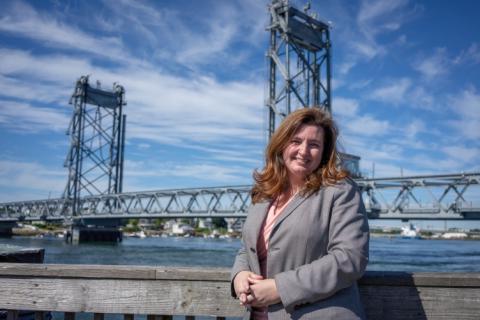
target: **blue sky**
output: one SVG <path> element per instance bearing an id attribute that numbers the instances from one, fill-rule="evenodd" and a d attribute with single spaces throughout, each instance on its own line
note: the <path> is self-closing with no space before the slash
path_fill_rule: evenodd
<path id="1" fill-rule="evenodd" d="M 124 191 L 250 184 L 252 169 L 261 167 L 266 137 L 266 109 L 264 105 L 267 71 L 265 55 L 268 45 L 266 1 L 251 0 L 225 1 L 122 1 L 3 1 L 0 19 L 0 202 L 61 196 L 67 182 L 67 172 L 63 165 L 68 148 L 68 138 L 65 134 L 72 112 L 68 102 L 76 80 L 82 75 L 90 75 L 93 84 L 98 79 L 106 89 L 116 81 L 126 88 L 127 137 Z M 361 156 L 361 172 L 370 176 L 375 162 L 375 176 L 389 176 L 449 173 L 480 170 L 480 26 L 478 1 L 415 1 L 401 0 L 381 1 L 313 0 L 312 8 L 323 20 L 331 22 L 333 77 L 333 113 L 340 127 L 343 150 Z"/>

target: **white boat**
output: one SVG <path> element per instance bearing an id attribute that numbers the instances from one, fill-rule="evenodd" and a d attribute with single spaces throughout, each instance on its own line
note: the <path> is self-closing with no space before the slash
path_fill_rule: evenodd
<path id="1" fill-rule="evenodd" d="M 402 230 L 400 236 L 404 239 L 421 239 L 420 233 L 420 229 L 415 226 L 411 223 L 406 226 L 402 226 L 401 229 Z"/>
<path id="2" fill-rule="evenodd" d="M 141 231 L 133 233 L 128 234 L 126 235 L 132 237 L 137 238 L 145 238 L 147 237 L 144 231 L 142 229 Z"/>

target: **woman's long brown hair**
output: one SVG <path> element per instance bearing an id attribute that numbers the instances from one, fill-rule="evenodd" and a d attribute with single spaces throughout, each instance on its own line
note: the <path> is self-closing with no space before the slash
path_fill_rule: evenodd
<path id="1" fill-rule="evenodd" d="M 302 125 L 314 125 L 323 128 L 324 132 L 324 147 L 321 161 L 319 167 L 306 177 L 305 185 L 301 192 L 305 194 L 313 193 L 325 185 L 332 185 L 348 176 L 349 173 L 339 167 L 339 157 L 336 148 L 336 143 L 338 131 L 334 122 L 330 116 L 325 112 L 317 107 L 299 109 L 287 116 L 272 136 L 265 152 L 265 167 L 260 171 L 254 170 L 253 177 L 255 182 L 251 194 L 253 203 L 257 203 L 263 200 L 269 200 L 278 196 L 283 192 L 287 191 L 290 186 L 287 170 L 284 164 L 283 157 L 283 152 L 290 142 L 290 141 Z"/>

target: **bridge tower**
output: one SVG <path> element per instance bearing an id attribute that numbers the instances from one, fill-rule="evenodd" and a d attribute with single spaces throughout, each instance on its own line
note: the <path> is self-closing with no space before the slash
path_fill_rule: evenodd
<path id="1" fill-rule="evenodd" d="M 268 137 L 271 137 L 277 126 L 286 115 L 299 108 L 308 107 L 320 107 L 331 114 L 332 110 L 331 93 L 331 47 L 329 25 L 319 20 L 313 15 L 308 13 L 310 2 L 305 6 L 303 12 L 289 5 L 288 0 L 273 0 L 269 7 L 270 15 L 270 24 L 267 28 L 270 32 L 270 43 L 267 55 L 269 62 L 268 96 L 266 103 L 269 114 Z M 360 157 L 342 152 L 340 156 L 342 164 L 354 177 L 360 177 L 359 163 Z"/>
<path id="2" fill-rule="evenodd" d="M 331 62 L 329 25 L 319 20 L 307 13 L 309 7 L 308 3 L 303 12 L 289 5 L 288 0 L 273 0 L 269 6 L 270 16 L 270 24 L 267 29 L 270 33 L 270 43 L 267 55 L 269 62 L 268 96 L 266 102 L 269 114 L 268 134 L 270 138 L 277 126 L 286 115 L 298 108 L 316 106 L 331 112 Z"/>
<path id="3" fill-rule="evenodd" d="M 125 104 L 125 89 L 121 86 L 114 83 L 112 91 L 101 90 L 98 80 L 95 88 L 90 86 L 88 76 L 82 76 L 76 83 L 75 89 L 70 101 L 73 106 L 73 114 L 67 134 L 70 138 L 70 146 L 64 166 L 68 168 L 68 180 L 63 196 L 65 200 L 64 214 L 73 217 L 80 215 L 82 210 L 81 203 L 82 197 L 117 193 L 122 193 L 125 132 L 126 117 L 123 113 L 123 108 Z"/>

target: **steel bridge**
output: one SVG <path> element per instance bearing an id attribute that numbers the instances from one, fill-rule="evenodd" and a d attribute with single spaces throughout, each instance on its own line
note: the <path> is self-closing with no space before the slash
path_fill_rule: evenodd
<path id="1" fill-rule="evenodd" d="M 83 197 L 80 201 L 78 214 L 74 214 L 63 198 L 41 200 L 0 203 L 0 222 L 10 222 L 40 220 L 120 219 L 139 218 L 199 218 L 204 217 L 245 218 L 250 204 L 250 186 L 229 186 L 225 187 L 180 189 L 122 193 Z M 432 175 L 388 178 L 355 179 L 361 191 L 370 219 L 393 219 L 480 220 L 480 173 L 462 173 L 464 174 Z"/>
<path id="2" fill-rule="evenodd" d="M 48 220 L 68 220 L 83 224 L 87 221 L 111 221 L 132 218 L 191 218 L 206 217 L 245 218 L 250 204 L 250 186 L 236 186 L 188 189 L 178 189 L 122 193 L 125 128 L 126 119 L 122 109 L 125 104 L 125 90 L 115 83 L 112 91 L 101 90 L 99 82 L 96 89 L 90 86 L 87 77 L 81 77 L 77 83 L 71 100 L 74 110 L 69 130 L 71 145 L 66 162 L 69 172 L 67 186 L 62 198 L 53 199 L 0 203 L 0 223 L 10 226 L 19 221 Z M 331 113 L 331 57 L 330 26 L 308 13 L 308 7 L 302 12 L 289 5 L 287 0 L 272 0 L 269 10 L 270 16 L 270 44 L 267 54 L 269 65 L 268 96 L 266 103 L 269 113 L 269 137 L 279 122 L 294 109 L 304 107 L 319 107 Z M 411 219 L 480 220 L 480 173 L 460 173 L 456 174 L 366 179 L 360 178 L 355 179 L 361 191 L 370 219 Z M 351 155 L 343 155 L 341 163 L 353 172 L 358 171 L 358 157 Z"/>

